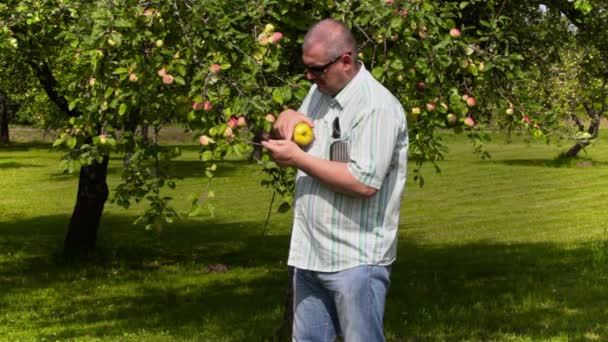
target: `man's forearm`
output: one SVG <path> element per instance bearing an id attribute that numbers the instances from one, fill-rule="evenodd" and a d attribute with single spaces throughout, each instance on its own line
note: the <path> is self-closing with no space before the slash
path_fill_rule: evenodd
<path id="1" fill-rule="evenodd" d="M 332 161 L 321 159 L 305 153 L 300 153 L 295 160 L 296 167 L 304 172 L 308 175 L 317 179 L 323 183 L 334 191 L 355 197 L 372 197 L 378 190 L 362 183 L 351 174 L 346 163 Z"/>

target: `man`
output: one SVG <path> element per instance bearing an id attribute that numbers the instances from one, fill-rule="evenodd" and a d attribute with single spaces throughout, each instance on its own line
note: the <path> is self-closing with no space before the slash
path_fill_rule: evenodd
<path id="1" fill-rule="evenodd" d="M 326 19 L 313 26 L 304 38 L 302 56 L 307 78 L 314 83 L 298 111 L 288 109 L 281 113 L 274 128 L 284 140 L 271 140 L 263 143 L 278 164 L 297 167 L 293 230 L 288 263 L 294 267 L 294 316 L 293 341 L 331 341 L 342 334 L 346 342 L 359 341 L 363 342 L 384 341 L 383 326 L 384 304 L 389 284 L 390 266 L 396 257 L 397 235 L 401 197 L 405 186 L 408 140 L 404 109 L 396 98 L 374 78 L 357 59 L 357 45 L 350 30 L 338 21 Z M 313 127 L 315 138 L 305 151 L 291 141 L 294 126 L 303 121 Z M 333 150 L 339 146 L 346 147 L 347 159 L 331 160 Z"/>

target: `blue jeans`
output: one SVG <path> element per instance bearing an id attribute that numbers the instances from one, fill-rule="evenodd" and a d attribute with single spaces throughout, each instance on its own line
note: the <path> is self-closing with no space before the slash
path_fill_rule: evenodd
<path id="1" fill-rule="evenodd" d="M 344 342 L 368 342 L 385 341 L 383 330 L 383 322 L 385 299 L 390 282 L 390 266 L 380 266 L 364 265 L 337 272 L 319 272 L 300 269 L 295 268 L 294 279 L 294 312 L 293 341 L 301 342 L 334 341 L 337 336 L 344 336 Z"/>

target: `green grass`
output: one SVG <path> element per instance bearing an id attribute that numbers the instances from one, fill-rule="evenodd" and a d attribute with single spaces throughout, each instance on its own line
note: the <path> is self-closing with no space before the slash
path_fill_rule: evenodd
<path id="1" fill-rule="evenodd" d="M 130 225 L 141 206 L 128 210 L 107 203 L 99 235 L 99 253 L 88 263 L 67 263 L 58 256 L 74 202 L 78 176 L 58 173 L 59 152 L 50 150 L 49 143 L 20 143 L 0 150 L 0 334 L 0 341 L 260 341 L 271 335 L 280 322 L 286 282 L 285 262 L 288 248 L 291 213 L 272 215 L 266 236 L 261 235 L 272 192 L 258 184 L 261 177 L 258 167 L 244 162 L 223 163 L 220 175 L 214 181 L 216 215 L 183 220 L 158 232 Z M 600 143 L 590 148 L 582 160 L 563 165 L 553 160 L 566 147 L 524 142 L 517 137 L 510 145 L 497 138 L 488 147 L 493 158 L 488 161 L 477 160 L 464 136 L 444 135 L 451 151 L 440 165 L 442 173 L 437 175 L 429 165 L 424 168 L 426 184 L 422 189 L 410 181 L 403 200 L 398 258 L 394 266 L 386 313 L 386 330 L 389 341 L 608 341 L 608 214 L 608 149 Z M 201 192 L 207 186 L 195 149 L 188 148 L 180 158 L 178 170 L 183 179 L 172 193 L 179 212 L 187 211 L 187 194 Z M 119 180 L 120 158 L 111 161 L 109 182 L 112 188 Z M 220 263 L 228 266 L 228 273 L 206 272 L 206 266 Z"/>

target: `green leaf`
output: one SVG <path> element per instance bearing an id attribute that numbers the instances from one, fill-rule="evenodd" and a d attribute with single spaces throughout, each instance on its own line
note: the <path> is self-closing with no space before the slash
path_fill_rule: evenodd
<path id="1" fill-rule="evenodd" d="M 284 100 L 282 92 L 279 89 L 281 88 L 277 88 L 273 91 L 272 95 L 273 101 L 275 101 L 277 103 L 282 105 L 284 102 Z"/>
<path id="2" fill-rule="evenodd" d="M 397 17 L 393 17 L 390 24 L 391 28 L 398 30 L 399 29 L 404 25 L 404 22 L 403 17 L 399 16 L 395 16 Z"/>
<path id="3" fill-rule="evenodd" d="M 76 99 L 72 101 L 71 101 L 68 106 L 68 108 L 70 111 L 74 109 L 80 101 L 80 99 Z"/>
<path id="4" fill-rule="evenodd" d="M 112 32 L 111 34 L 110 32 L 110 38 L 114 40 L 116 44 L 116 47 L 118 47 L 121 45 L 122 41 L 122 36 L 120 33 L 116 32 Z"/>
<path id="5" fill-rule="evenodd" d="M 118 113 L 120 116 L 124 115 L 127 110 L 127 104 L 123 102 L 123 103 L 120 104 L 119 108 Z"/>
<path id="6" fill-rule="evenodd" d="M 70 137 L 67 141 L 67 143 L 66 143 L 69 148 L 72 149 L 76 146 L 77 142 L 77 141 L 76 137 Z"/>
<path id="7" fill-rule="evenodd" d="M 128 69 L 123 67 L 119 67 L 114 70 L 113 74 L 124 74 L 129 73 L 129 70 Z"/>
<path id="8" fill-rule="evenodd" d="M 372 71 L 372 75 L 377 79 L 381 78 L 385 70 L 383 66 L 376 66 Z"/>
<path id="9" fill-rule="evenodd" d="M 184 85 L 186 84 L 184 79 L 182 78 L 184 77 L 179 76 L 175 76 L 174 79 L 175 83 L 179 84 L 180 85 Z"/>
<path id="10" fill-rule="evenodd" d="M 113 93 L 114 92 L 114 88 L 112 87 L 108 87 L 105 92 L 104 95 L 105 98 L 109 98 Z"/>
<path id="11" fill-rule="evenodd" d="M 212 156 L 212 152 L 210 151 L 205 151 L 201 156 L 201 160 L 203 161 L 207 161 L 211 160 Z"/>
<path id="12" fill-rule="evenodd" d="M 390 63 L 391 68 L 398 70 L 403 70 L 404 68 L 402 60 L 399 58 L 395 59 Z"/>
<path id="13" fill-rule="evenodd" d="M 58 139 L 56 140 L 55 140 L 52 146 L 54 148 L 63 144 L 66 141 L 63 139 Z"/>

